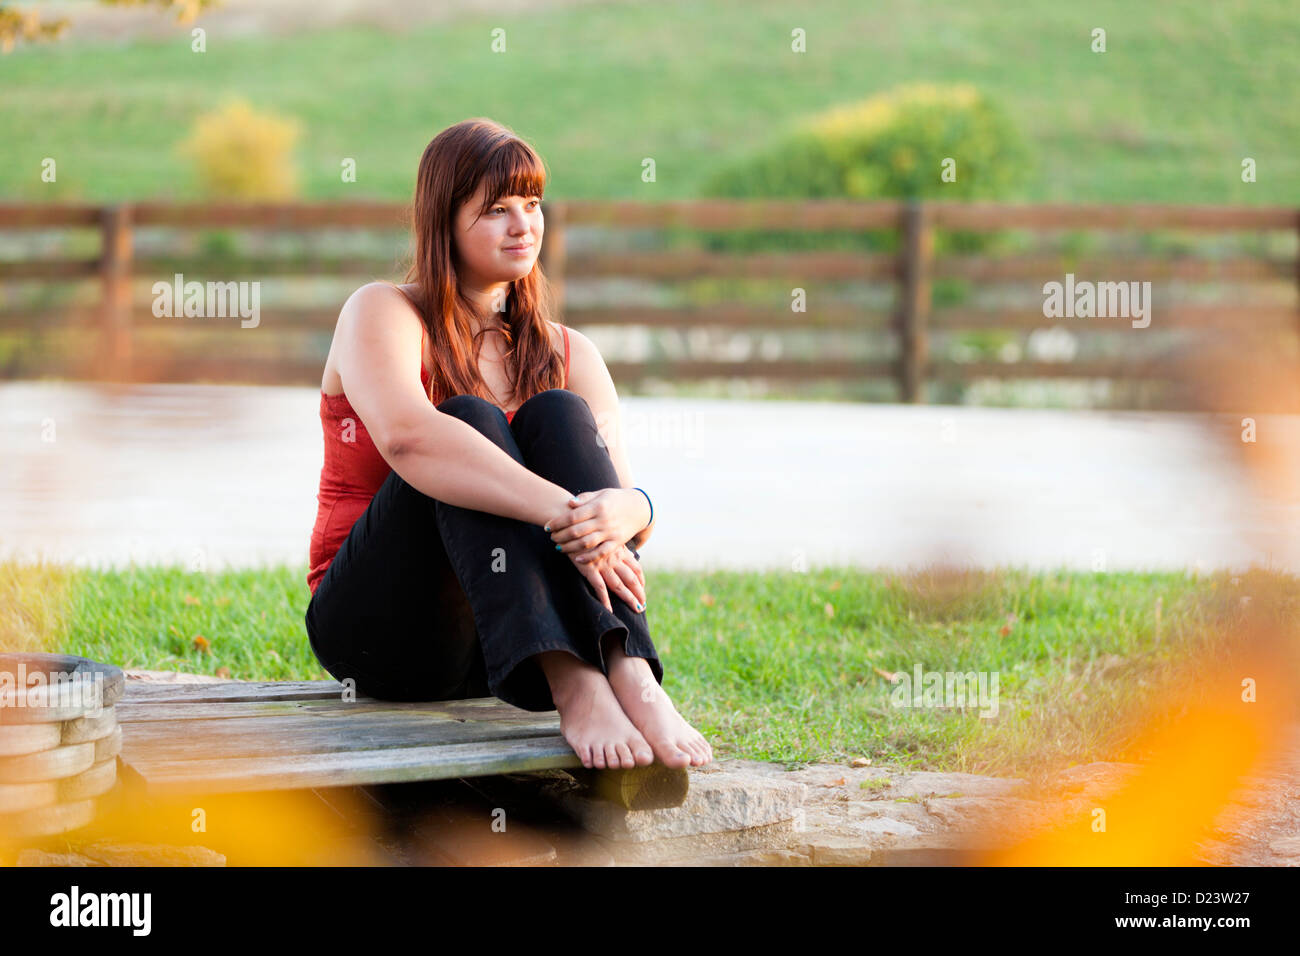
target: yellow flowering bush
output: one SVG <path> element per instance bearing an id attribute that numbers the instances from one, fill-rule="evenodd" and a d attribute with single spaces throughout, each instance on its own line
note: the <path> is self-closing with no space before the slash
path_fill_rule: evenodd
<path id="1" fill-rule="evenodd" d="M 201 188 L 215 197 L 245 199 L 287 199 L 297 195 L 298 181 L 292 158 L 292 149 L 300 134 L 300 126 L 296 121 L 253 109 L 246 101 L 235 100 L 215 111 L 198 117 L 191 135 L 178 146 L 179 153 L 194 162 Z"/>
<path id="2" fill-rule="evenodd" d="M 909 85 L 851 104 L 832 108 L 799 124 L 777 145 L 760 156 L 724 171 L 706 186 L 711 195 L 743 196 L 893 198 L 995 198 L 1014 193 L 1027 172 L 1027 151 L 1017 130 L 1003 111 L 971 85 Z"/>

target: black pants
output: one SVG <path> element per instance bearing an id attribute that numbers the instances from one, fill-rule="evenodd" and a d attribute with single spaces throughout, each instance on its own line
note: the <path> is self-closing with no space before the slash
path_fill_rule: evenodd
<path id="1" fill-rule="evenodd" d="M 658 683 L 664 675 L 644 617 L 611 593 L 611 614 L 566 554 L 560 552 L 540 525 L 447 504 L 417 491 L 393 471 L 351 529 L 308 605 L 305 620 L 312 651 L 326 671 L 339 680 L 354 679 L 357 693 L 385 700 L 432 701 L 493 696 L 531 712 L 555 709 L 548 682 L 534 655 L 550 650 L 566 650 L 608 673 L 600 641 L 615 633 L 629 656 L 646 658 Z M 586 400 L 572 391 L 551 388 L 528 399 L 508 423 L 504 412 L 477 396 L 455 395 L 437 406 L 439 411 L 468 422 L 528 469 L 574 493 L 619 486 L 618 476 Z"/>

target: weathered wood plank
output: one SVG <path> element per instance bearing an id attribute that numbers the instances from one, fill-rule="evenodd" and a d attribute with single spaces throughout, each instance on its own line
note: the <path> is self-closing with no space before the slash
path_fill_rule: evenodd
<path id="1" fill-rule="evenodd" d="M 123 765 L 122 779 L 151 797 L 189 793 L 220 793 L 428 780 L 581 766 L 581 761 L 561 735 L 523 740 L 495 741 L 488 748 L 478 742 L 399 748 L 388 750 L 303 754 L 239 759 L 153 760 L 136 759 Z"/>
<path id="2" fill-rule="evenodd" d="M 156 722 L 126 725 L 128 733 L 123 755 L 123 761 L 191 760 L 388 749 L 404 747 L 477 742 L 487 745 L 499 741 L 554 736 L 559 733 L 559 720 L 460 722 L 452 719 L 388 713 L 348 714 L 341 720 L 315 720 L 308 716 L 261 718 L 254 722 L 239 719 L 190 721 L 182 729 Z"/>
<path id="3" fill-rule="evenodd" d="M 1291 279 L 1295 265 L 1292 260 L 1239 257 L 1219 259 L 1191 258 L 1079 258 L 1062 255 L 1027 255 L 1003 258 L 975 255 L 962 255 L 936 260 L 933 266 L 933 278 L 953 278 L 991 282 L 1024 280 L 1037 284 L 1047 280 L 1061 280 L 1068 273 L 1091 280 L 1108 281 L 1128 281 L 1174 279 L 1213 281 Z"/>
<path id="4" fill-rule="evenodd" d="M 1215 231 L 1293 228 L 1297 218 L 1295 209 L 1288 207 L 1198 206 L 1162 204 L 1106 205 L 1059 203 L 1025 205 L 996 202 L 940 201 L 931 203 L 936 227 L 947 229 L 994 230 L 1008 228 L 1028 228 L 1041 230 L 1090 229 L 1151 229 L 1172 228 Z"/>
<path id="5" fill-rule="evenodd" d="M 344 687 L 338 681 L 328 680 L 289 682 L 252 682 L 238 681 L 198 683 L 158 683 L 150 681 L 128 680 L 122 702 L 147 701 L 155 702 L 180 701 L 286 700 L 340 698 Z"/>
<path id="6" fill-rule="evenodd" d="M 528 718 L 537 713 L 554 715 L 555 711 L 533 712 L 519 709 L 495 698 L 434 702 L 397 702 L 363 698 L 348 702 L 336 699 L 204 702 L 187 703 L 181 702 L 123 702 L 115 708 L 119 723 L 169 722 L 223 718 L 242 718 L 315 714 L 327 717 L 345 717 L 353 714 L 383 712 L 443 716 L 450 719 L 506 720 Z"/>
<path id="7" fill-rule="evenodd" d="M 897 257 L 886 254 L 837 251 L 735 254 L 686 249 L 677 250 L 618 252 L 590 251 L 570 254 L 566 260 L 569 278 L 618 277 L 637 275 L 646 279 L 682 279 L 700 277 L 765 279 L 792 277 L 805 281 L 813 279 L 835 279 L 859 281 L 865 279 L 895 279 L 900 271 Z"/>
<path id="8" fill-rule="evenodd" d="M 801 230 L 895 228 L 900 220 L 903 204 L 897 201 L 846 202 L 838 199 L 803 199 L 789 200 L 767 199 L 707 199 L 652 202 L 629 200 L 571 200 L 564 202 L 566 225 L 605 225 L 619 229 L 653 227 L 686 227 L 706 230 L 754 228 Z"/>
<path id="9" fill-rule="evenodd" d="M 99 205 L 79 203 L 19 202 L 0 202 L 0 229 L 12 230 L 19 229 L 42 229 L 62 227 L 98 227 L 101 209 Z"/>
<path id="10" fill-rule="evenodd" d="M 283 203 L 261 202 L 223 202 L 175 203 L 168 201 L 147 201 L 136 204 L 135 217 L 139 224 L 152 226 L 164 225 L 188 228 L 236 227 L 292 230 L 352 227 L 404 229 L 408 227 L 410 208 L 408 203 L 361 200 L 344 203 L 319 201 Z"/>
<path id="11" fill-rule="evenodd" d="M 1294 306 L 1237 304 L 1213 306 L 1172 302 L 1164 305 L 1159 321 L 1162 328 L 1179 327 L 1197 328 L 1211 326 L 1231 327 L 1236 331 L 1262 327 L 1285 329 L 1294 324 L 1300 314 Z M 1104 319 L 1065 319 L 1044 317 L 1042 309 L 980 309 L 950 308 L 932 312 L 932 326 L 936 331 L 1015 328 L 1019 329 L 1048 328 L 1059 325 L 1077 333 L 1107 331 Z"/>

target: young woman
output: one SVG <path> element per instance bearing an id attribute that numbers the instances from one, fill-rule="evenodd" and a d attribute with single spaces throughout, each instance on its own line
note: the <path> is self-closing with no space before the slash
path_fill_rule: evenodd
<path id="1" fill-rule="evenodd" d="M 614 385 L 599 352 L 585 336 L 550 321 L 551 301 L 538 258 L 545 225 L 540 207 L 547 172 L 534 150 L 502 125 L 476 118 L 447 128 L 427 146 L 420 163 L 414 200 L 414 261 L 403 285 L 373 282 L 353 292 L 341 312 L 325 366 L 320 407 L 325 451 L 307 581 L 313 593 L 305 617 L 312 651 L 328 673 L 372 697 L 395 700 L 443 700 L 493 696 L 530 711 L 559 710 L 562 733 L 586 767 L 688 766 L 712 760 L 710 744 L 680 716 L 661 687 L 663 670 L 648 630 L 639 553 L 654 525 L 650 496 L 632 486 Z"/>

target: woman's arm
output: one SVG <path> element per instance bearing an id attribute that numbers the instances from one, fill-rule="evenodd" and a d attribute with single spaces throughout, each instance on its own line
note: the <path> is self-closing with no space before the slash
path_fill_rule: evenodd
<path id="1" fill-rule="evenodd" d="M 632 489 L 634 484 L 626 451 L 625 439 L 618 397 L 612 378 L 598 349 L 586 336 L 570 328 L 569 335 L 571 352 L 568 388 L 584 398 L 592 412 L 600 435 L 605 443 L 619 479 L 619 488 Z M 652 522 L 631 539 L 633 548 L 639 550 L 649 538 L 654 526 Z M 641 492 L 633 492 L 645 506 L 648 519 L 650 507 Z"/>
<path id="2" fill-rule="evenodd" d="M 338 369 L 345 393 L 382 457 L 410 485 L 428 496 L 461 507 L 509 517 L 540 525 L 566 508 L 571 493 L 527 469 L 468 423 L 439 412 L 429 401 L 420 382 L 421 321 L 409 301 L 397 289 L 382 283 L 371 283 L 357 290 L 343 306 L 335 336 Z"/>

